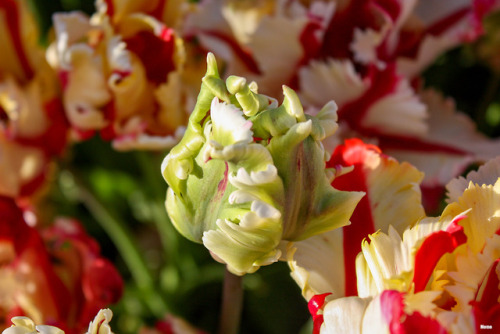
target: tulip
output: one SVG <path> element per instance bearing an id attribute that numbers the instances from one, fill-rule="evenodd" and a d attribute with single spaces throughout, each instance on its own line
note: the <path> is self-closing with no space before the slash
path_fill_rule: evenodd
<path id="1" fill-rule="evenodd" d="M 28 317 L 24 316 L 12 317 L 11 321 L 13 325 L 2 332 L 2 334 L 35 334 L 39 333 L 44 334 L 64 334 L 64 331 L 54 326 L 44 325 L 36 325 L 34 321 Z M 113 334 L 109 324 L 112 318 L 112 311 L 109 309 L 100 309 L 94 319 L 89 325 L 88 330 L 85 334 Z"/>
<path id="2" fill-rule="evenodd" d="M 304 295 L 309 303 L 316 333 L 333 333 L 342 332 L 363 333 L 373 331 L 383 333 L 427 330 L 440 333 L 477 333 L 486 328 L 490 329 L 498 326 L 498 315 L 500 311 L 500 227 L 498 219 L 498 186 L 500 182 L 500 158 L 496 158 L 466 176 L 455 179 L 448 184 L 448 204 L 439 217 L 427 217 L 411 223 L 400 233 L 390 225 L 387 233 L 379 231 L 369 235 L 361 244 L 361 251 L 355 259 L 356 277 L 356 292 L 350 296 L 343 297 L 337 281 L 342 279 L 343 272 L 337 268 L 344 263 L 335 251 L 340 249 L 337 242 L 342 241 L 342 234 L 335 236 L 336 230 L 290 245 L 289 262 L 292 269 L 292 275 L 302 288 Z M 365 157 L 366 165 L 360 165 L 365 169 L 369 166 L 377 166 L 364 150 L 346 150 L 353 156 Z M 369 202 L 378 202 L 376 187 L 367 187 Z M 350 172 L 336 178 L 347 182 Z M 356 210 L 352 217 L 355 224 Z M 408 202 L 409 209 L 414 204 Z M 371 179 L 369 174 L 364 179 Z"/>
<path id="3" fill-rule="evenodd" d="M 39 333 L 44 334 L 64 334 L 64 331 L 58 328 L 53 326 L 43 325 L 36 325 L 30 318 L 22 316 L 14 317 L 11 320 L 13 324 L 10 328 L 5 329 L 2 333 L 5 334 L 35 334 Z"/>
<path id="4" fill-rule="evenodd" d="M 358 139 L 352 139 L 337 147 L 327 163 L 328 167 L 335 168 L 337 175 L 331 184 L 337 189 L 349 191 L 362 191 L 366 193 L 359 203 L 350 219 L 350 225 L 288 245 L 288 257 L 293 277 L 302 289 L 304 296 L 308 299 L 314 295 L 330 292 L 333 298 L 357 295 L 356 278 L 356 258 L 361 250 L 362 241 L 375 231 L 389 232 L 389 227 L 400 233 L 426 215 L 420 202 L 421 195 L 419 185 L 423 177 L 422 173 L 407 163 L 400 163 L 393 158 L 385 155 L 374 145 L 364 143 Z"/>
<path id="5" fill-rule="evenodd" d="M 58 72 L 63 88 L 63 103 L 66 114 L 76 138 L 84 141 L 98 131 L 103 139 L 111 141 L 114 148 L 120 150 L 143 149 L 158 150 L 172 147 L 182 134 L 187 118 L 185 103 L 188 97 L 183 84 L 182 73 L 184 58 L 184 50 L 182 41 L 176 32 L 155 16 L 151 16 L 158 3 L 111 1 L 98 1 L 97 6 L 98 11 L 90 18 L 81 12 L 59 13 L 54 15 L 54 27 L 56 39 L 47 49 L 47 58 L 51 66 Z M 140 10 L 153 10 L 150 16 Z"/>
<path id="6" fill-rule="evenodd" d="M 412 302 L 409 296 L 394 290 L 386 290 L 372 298 L 348 297 L 338 299 L 330 302 L 323 306 L 322 313 L 324 319 L 324 323 L 317 327 L 313 333 L 332 334 L 340 334 L 347 333 L 351 334 L 388 333 L 399 333 L 426 332 L 439 334 L 443 334 L 447 333 L 446 328 L 439 323 L 435 318 L 415 310 L 411 311 L 407 309 L 408 304 Z"/>
<path id="7" fill-rule="evenodd" d="M 32 14 L 26 1 L 1 0 L 0 5 L 0 40 L 2 44 L 2 52 L 0 56 L 0 169 L 3 176 L 0 182 L 0 195 L 13 197 L 30 196 L 41 187 L 49 171 L 49 162 L 53 157 L 61 154 L 66 146 L 67 136 L 67 125 L 59 98 L 57 78 L 45 60 L 43 49 L 38 45 L 39 33 Z"/>
<path id="8" fill-rule="evenodd" d="M 230 271 L 239 275 L 256 271 L 259 267 L 276 261 L 281 255 L 279 244 L 281 240 L 300 240 L 347 224 L 353 209 L 361 197 L 361 193 L 338 191 L 331 186 L 328 175 L 333 175 L 325 169 L 325 153 L 321 141 L 336 130 L 335 103 L 329 103 L 314 117 L 305 115 L 299 100 L 294 91 L 284 85 L 284 102 L 280 107 L 274 99 L 257 93 L 256 83 L 247 84 L 244 78 L 232 76 L 225 82 L 220 79 L 214 56 L 210 53 L 207 58 L 208 66 L 197 102 L 190 118 L 187 130 L 182 140 L 165 158 L 162 164 L 163 175 L 169 186 L 166 203 L 167 210 L 174 225 L 184 236 L 196 242 L 203 242 L 215 258 L 227 264 Z"/>
<path id="9" fill-rule="evenodd" d="M 40 231 L 29 225 L 25 219 L 28 215 L 20 209 L 12 198 L 0 197 L 0 210 L 2 214 L 0 221 L 0 250 L 2 265 L 0 269 L 0 292 L 3 297 L 0 301 L 0 313 L 5 315 L 7 319 L 15 315 L 27 315 L 37 323 L 49 323 L 62 328 L 69 333 L 78 333 L 86 326 L 99 309 L 109 306 L 120 299 L 123 288 L 123 281 L 112 263 L 101 256 L 99 247 L 95 240 L 88 236 L 76 220 L 58 219 L 54 225 Z"/>
<path id="10" fill-rule="evenodd" d="M 93 321 L 91 321 L 89 325 L 88 330 L 85 334 L 113 334 L 113 333 L 109 324 L 112 318 L 113 314 L 110 309 L 101 309 L 95 317 Z"/>

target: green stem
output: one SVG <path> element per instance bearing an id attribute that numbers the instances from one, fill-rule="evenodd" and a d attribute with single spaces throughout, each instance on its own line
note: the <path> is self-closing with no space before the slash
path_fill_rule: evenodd
<path id="1" fill-rule="evenodd" d="M 178 258 L 179 254 L 178 250 L 179 250 L 178 233 L 173 226 L 166 212 L 165 206 L 163 201 L 159 203 L 155 201 L 152 208 L 153 210 L 153 215 L 155 219 L 155 223 L 160 234 L 161 241 L 165 252 L 167 256 L 167 261 L 175 263 Z"/>
<path id="2" fill-rule="evenodd" d="M 224 279 L 221 312 L 219 322 L 218 334 L 236 334 L 238 331 L 240 323 L 243 300 L 243 284 L 242 286 L 243 277 L 232 274 L 226 269 Z"/>
<path id="3" fill-rule="evenodd" d="M 143 258 L 139 249 L 131 236 L 130 230 L 115 217 L 109 208 L 102 205 L 91 192 L 81 182 L 77 184 L 79 198 L 92 215 L 110 237 L 117 248 L 131 273 L 133 278 L 142 294 L 145 302 L 155 316 L 159 318 L 163 317 L 168 310 L 168 307 L 157 292 L 155 288 L 154 280 Z"/>

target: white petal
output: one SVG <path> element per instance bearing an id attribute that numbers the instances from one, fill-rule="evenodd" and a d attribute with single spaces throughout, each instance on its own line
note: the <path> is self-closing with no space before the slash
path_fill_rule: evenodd
<path id="1" fill-rule="evenodd" d="M 479 167 L 478 171 L 472 171 L 467 174 L 466 178 L 461 176 L 449 182 L 446 187 L 447 191 L 447 202 L 449 203 L 457 201 L 459 197 L 461 197 L 463 193 L 468 187 L 470 182 L 480 185 L 494 185 L 500 177 L 500 156 L 496 158 L 489 161 L 485 164 Z"/>
<path id="2" fill-rule="evenodd" d="M 324 313 L 324 323 L 321 329 L 321 334 L 360 334 L 362 326 L 364 314 L 370 302 L 370 298 L 366 299 L 357 297 L 344 297 L 346 298 L 341 298 L 328 302 L 324 308 L 323 315 Z"/>
<path id="3" fill-rule="evenodd" d="M 352 63 L 348 61 L 339 61 L 330 59 L 325 62 L 313 61 L 306 67 L 302 67 L 299 72 L 301 99 L 305 105 L 311 105 L 319 108 L 333 99 L 336 104 L 340 106 L 361 96 L 367 88 L 365 84 L 356 72 Z"/>
<path id="4" fill-rule="evenodd" d="M 369 108 L 365 118 L 362 119 L 363 126 L 375 128 L 387 134 L 401 135 L 408 136 L 406 135 L 422 136 L 426 135 L 428 128 L 426 120 L 427 116 L 426 106 L 423 104 L 410 86 L 408 81 L 404 79 L 399 79 L 395 92 L 387 95 L 378 100 Z M 375 81 L 373 84 L 376 85 Z"/>
<path id="5" fill-rule="evenodd" d="M 244 118 L 243 112 L 234 106 L 226 104 L 225 102 L 219 102 L 218 98 L 215 97 L 212 101 L 210 112 L 210 114 L 212 121 L 212 127 L 214 134 L 213 138 L 223 145 L 241 143 L 251 143 L 253 139 L 253 133 L 251 129 L 252 123 Z"/>

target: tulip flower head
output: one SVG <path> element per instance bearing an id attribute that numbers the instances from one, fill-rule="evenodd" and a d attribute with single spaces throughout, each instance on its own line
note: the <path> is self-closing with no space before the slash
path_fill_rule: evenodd
<path id="1" fill-rule="evenodd" d="M 426 215 L 420 202 L 421 194 L 419 185 L 423 177 L 422 173 L 408 163 L 400 163 L 393 158 L 383 154 L 379 148 L 374 145 L 364 143 L 358 139 L 351 139 L 336 148 L 326 165 L 336 169 L 337 175 L 331 184 L 337 189 L 347 191 L 362 191 L 366 193 L 359 203 L 350 219 L 351 224 L 342 228 L 318 235 L 303 241 L 295 242 L 288 246 L 288 257 L 293 277 L 297 282 L 307 300 L 316 294 L 331 293 L 333 298 L 357 295 L 356 272 L 356 258 L 361 250 L 362 241 L 375 232 L 380 231 L 385 233 L 389 232 L 389 227 L 400 233 Z"/>
<path id="2" fill-rule="evenodd" d="M 357 295 L 331 299 L 330 293 L 309 297 L 309 303 L 318 301 L 319 297 L 323 295 L 328 299 L 314 308 L 315 333 L 341 333 L 350 328 L 352 333 L 406 333 L 401 329 L 410 330 L 432 328 L 434 333 L 446 333 L 445 326 L 439 321 L 438 314 L 442 311 L 438 302 L 443 293 L 439 280 L 440 273 L 435 271 L 436 264 L 446 253 L 450 253 L 466 242 L 465 230 L 457 223 L 466 216 L 460 215 L 451 220 L 432 218 L 423 219 L 411 228 L 406 229 L 401 237 L 391 225 L 388 234 L 379 231 L 369 236 L 369 240 L 363 240 L 362 251 L 356 258 Z M 314 276 L 312 271 L 308 289 L 325 288 L 317 283 L 322 281 Z"/>
<path id="3" fill-rule="evenodd" d="M 121 298 L 123 287 L 122 278 L 111 262 L 101 256 L 99 247 L 96 241 L 86 234 L 77 221 L 59 218 L 53 226 L 40 231 L 34 227 L 29 226 L 23 216 L 23 212 L 11 198 L 0 197 L 0 253 L 1 257 L 0 276 L 0 317 L 5 320 L 17 315 L 27 315 L 37 323 L 49 323 L 63 328 L 69 333 L 80 333 L 99 310 L 116 302 Z"/>
<path id="4" fill-rule="evenodd" d="M 101 309 L 95 317 L 93 321 L 90 322 L 88 330 L 85 334 L 113 334 L 113 333 L 109 324 L 112 318 L 113 314 L 111 310 L 109 309 Z"/>
<path id="5" fill-rule="evenodd" d="M 195 108 L 190 118 L 187 130 L 183 139 L 165 158 L 162 165 L 163 175 L 170 187 L 167 194 L 166 207 L 173 224 L 186 237 L 197 242 L 203 242 L 215 258 L 227 263 L 229 271 L 240 275 L 256 271 L 259 267 L 277 261 L 281 254 L 278 246 L 281 240 L 300 240 L 347 224 L 354 207 L 361 197 L 362 193 L 337 191 L 330 184 L 329 174 L 325 167 L 325 153 L 321 141 L 334 132 L 337 127 L 334 102 L 327 103 L 315 117 L 305 115 L 297 95 L 289 87 L 283 86 L 284 102 L 280 107 L 275 99 L 259 94 L 255 83 L 248 84 L 244 78 L 231 76 L 225 82 L 220 78 L 214 56 L 210 53 L 207 58 L 208 67 Z"/>
<path id="6" fill-rule="evenodd" d="M 10 319 L 13 325 L 2 332 L 2 334 L 38 334 L 36 333 L 45 334 L 64 334 L 65 332 L 57 327 L 46 325 L 36 325 L 34 321 L 28 317 L 24 316 L 17 316 Z M 93 321 L 90 322 L 88 330 L 85 334 L 113 334 L 109 322 L 111 321 L 113 314 L 110 309 L 101 309 L 95 317 Z"/>
<path id="7" fill-rule="evenodd" d="M 2 333 L 5 334 L 38 334 L 36 333 L 45 334 L 64 334 L 64 331 L 58 328 L 53 326 L 43 325 L 36 325 L 30 318 L 22 316 L 14 317 L 11 320 L 13 324 L 10 328 L 5 329 Z"/>
<path id="8" fill-rule="evenodd" d="M 45 60 L 43 49 L 38 45 L 39 33 L 33 16 L 26 1 L 1 0 L 0 5 L 0 43 L 2 47 L 0 58 L 0 171 L 4 176 L 0 182 L 0 195 L 14 197 L 31 195 L 40 188 L 50 170 L 48 166 L 50 159 L 62 153 L 67 143 L 67 124 L 58 95 L 58 86 L 55 74 Z"/>
<path id="9" fill-rule="evenodd" d="M 292 276 L 302 288 L 309 305 L 314 323 L 314 333 L 397 333 L 415 330 L 436 333 L 478 333 L 483 328 L 497 328 L 500 309 L 500 242 L 498 212 L 500 176 L 500 157 L 488 162 L 477 171 L 456 179 L 448 184 L 448 204 L 439 217 L 422 217 L 413 222 L 408 221 L 395 225 L 398 229 L 380 224 L 379 220 L 384 217 L 387 222 L 392 215 L 382 215 L 374 210 L 373 219 L 383 230 L 368 235 L 361 243 L 361 251 L 355 259 L 356 287 L 355 293 L 345 289 L 345 298 L 339 281 L 344 282 L 353 277 L 347 276 L 339 267 L 353 265 L 338 244 L 347 238 L 352 238 L 346 231 L 356 224 L 361 231 L 367 229 L 357 217 L 357 210 L 367 205 L 361 204 L 352 217 L 352 226 L 332 231 L 289 245 L 289 263 L 292 269 Z M 384 203 L 389 203 L 397 198 L 401 201 L 397 207 L 406 207 L 405 211 L 418 213 L 421 208 L 411 191 L 403 197 L 401 190 L 409 187 L 395 187 L 387 176 L 384 188 L 369 181 L 373 173 L 383 177 L 385 171 L 392 170 L 393 175 L 398 169 L 403 179 L 411 180 L 414 173 L 411 168 L 388 164 L 382 168 L 373 159 L 374 153 L 367 154 L 366 149 L 351 142 L 348 147 L 341 147 L 343 158 L 353 160 L 364 155 L 365 164 L 358 168 L 358 179 L 366 179 L 368 204 L 373 208 L 384 207 L 387 212 L 392 212 Z M 337 177 L 338 182 L 349 177 L 352 172 Z M 394 194 L 387 199 L 379 196 L 383 193 Z M 371 164 L 375 170 L 367 169 Z M 400 189 L 396 193 L 390 189 Z M 339 160 L 338 156 L 331 161 Z"/>
<path id="10" fill-rule="evenodd" d="M 181 79 L 184 56 L 182 41 L 174 30 L 166 25 L 155 13 L 156 9 L 161 10 L 161 4 L 148 2 L 97 1 L 97 11 L 90 18 L 81 12 L 59 13 L 54 15 L 54 25 L 56 41 L 47 49 L 47 58 L 52 67 L 57 70 L 63 87 L 63 100 L 65 111 L 72 128 L 74 137 L 83 141 L 98 131 L 103 139 L 111 141 L 114 148 L 120 150 L 143 149 L 159 150 L 172 147 L 182 133 L 187 117 L 184 104 L 186 99 Z M 153 10 L 149 15 L 142 10 Z"/>

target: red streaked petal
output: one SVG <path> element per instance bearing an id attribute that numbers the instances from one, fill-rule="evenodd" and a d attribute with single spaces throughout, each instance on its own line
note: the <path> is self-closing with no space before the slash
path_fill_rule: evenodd
<path id="1" fill-rule="evenodd" d="M 241 46 L 235 39 L 228 35 L 218 31 L 212 30 L 207 30 L 202 32 L 203 34 L 220 39 L 223 42 L 227 44 L 230 49 L 234 52 L 235 56 L 239 58 L 249 71 L 256 74 L 261 74 L 259 66 L 252 53 L 246 48 Z"/>
<path id="2" fill-rule="evenodd" d="M 103 258 L 97 258 L 89 264 L 82 274 L 82 289 L 85 300 L 82 306 L 82 310 L 79 314 L 78 325 L 83 326 L 89 323 L 97 312 L 101 309 L 108 307 L 112 304 L 116 303 L 122 296 L 124 283 L 120 275 L 111 262 Z"/>
<path id="3" fill-rule="evenodd" d="M 468 14 L 470 13 L 470 7 L 463 7 L 431 24 L 431 25 L 426 28 L 426 33 L 435 36 L 443 34 L 447 30 L 461 20 Z"/>
<path id="4" fill-rule="evenodd" d="M 342 166 L 355 166 L 354 170 L 347 174 L 337 178 L 332 183 L 333 187 L 340 190 L 351 191 L 363 191 L 367 194 L 360 201 L 350 219 L 352 225 L 343 227 L 344 237 L 344 247 L 345 283 L 345 296 L 357 295 L 355 261 L 357 255 L 361 250 L 361 243 L 364 238 L 375 232 L 375 225 L 370 206 L 370 201 L 368 187 L 365 174 L 363 170 L 363 164 L 366 160 L 367 155 L 371 153 L 380 153 L 380 149 L 373 145 L 367 145 L 358 139 L 346 140 L 345 145 L 338 146 L 334 152 L 331 158 L 327 163 L 327 167 Z"/>
<path id="5" fill-rule="evenodd" d="M 355 28 L 365 29 L 370 28 L 376 30 L 380 29 L 382 25 L 388 21 L 395 21 L 401 10 L 401 6 L 399 1 L 389 0 L 354 0 L 349 2 L 347 6 L 335 12 L 325 32 L 323 41 L 319 56 L 323 58 L 348 58 L 351 56 L 350 45 L 353 38 Z"/>
<path id="6" fill-rule="evenodd" d="M 446 253 L 454 252 L 452 251 L 460 245 L 466 242 L 467 238 L 465 234 L 462 226 L 458 225 L 458 222 L 466 217 L 462 215 L 456 217 L 450 224 L 445 231 L 438 231 L 431 234 L 425 239 L 415 255 L 415 265 L 413 281 L 415 288 L 414 292 L 416 293 L 424 290 L 431 275 L 439 259 Z"/>
<path id="7" fill-rule="evenodd" d="M 321 326 L 324 320 L 324 318 L 322 314 L 318 314 L 319 310 L 323 308 L 325 301 L 326 297 L 332 293 L 323 293 L 325 294 L 316 295 L 309 300 L 308 305 L 309 312 L 311 313 L 313 321 L 313 334 L 319 334 Z"/>
<path id="8" fill-rule="evenodd" d="M 362 198 L 350 219 L 351 225 L 343 227 L 343 251 L 345 271 L 345 296 L 357 295 L 357 291 L 355 269 L 356 257 L 361 250 L 361 241 L 378 230 L 387 233 L 390 224 L 400 233 L 409 226 L 425 215 L 423 208 L 420 203 L 421 195 L 417 186 L 423 178 L 423 174 L 407 163 L 399 163 L 395 160 L 383 154 L 377 146 L 365 144 L 359 139 L 345 140 L 345 145 L 338 145 L 326 167 L 344 166 L 342 167 L 355 166 L 352 171 L 335 178 L 332 184 L 336 189 L 348 191 L 363 191 L 367 194 Z"/>
<path id="9" fill-rule="evenodd" d="M 490 267 L 483 280 L 479 286 L 475 299 L 474 303 L 476 308 L 478 308 L 486 314 L 495 307 L 499 305 L 500 291 L 500 280 L 498 276 L 500 269 L 500 259 L 496 259 Z"/>
<path id="10" fill-rule="evenodd" d="M 467 237 L 463 231 L 463 227 L 457 223 L 464 218 L 466 218 L 466 215 L 459 215 L 449 224 L 445 231 L 451 235 L 452 239 L 452 246 L 455 248 L 464 243 L 467 241 Z"/>
<path id="11" fill-rule="evenodd" d="M 395 136 L 380 134 L 378 135 L 380 142 L 380 147 L 385 151 L 386 149 L 411 151 L 420 152 L 441 152 L 446 153 L 452 155 L 466 155 L 469 153 L 467 151 L 458 147 L 455 147 L 445 143 L 441 143 L 436 141 L 429 141 L 424 138 L 420 138 L 400 135 L 401 136 Z"/>
<path id="12" fill-rule="evenodd" d="M 422 197 L 422 201 L 423 205 L 426 209 L 426 212 L 430 215 L 436 214 L 437 215 L 439 214 L 440 204 L 443 197 L 444 199 L 445 190 L 442 185 L 427 185 L 423 184 L 425 185 L 421 185 Z"/>
<path id="13" fill-rule="evenodd" d="M 436 320 L 429 317 L 425 317 L 418 312 L 414 312 L 413 314 L 407 315 L 403 323 L 403 329 L 402 333 L 407 334 L 419 334 L 423 333 L 436 334 L 445 334 L 449 332 Z"/>
<path id="14" fill-rule="evenodd" d="M 347 122 L 351 128 L 365 134 L 367 129 L 363 129 L 362 121 L 368 111 L 374 104 L 385 96 L 395 92 L 398 84 L 401 79 L 396 73 L 396 66 L 389 64 L 386 69 L 380 70 L 374 67 L 370 67 L 368 73 L 367 78 L 371 83 L 369 89 L 364 92 L 362 96 L 352 101 L 345 104 L 339 108 L 338 113 L 339 120 Z"/>
<path id="15" fill-rule="evenodd" d="M 154 17 L 159 20 L 162 20 L 162 16 L 165 10 L 165 8 L 167 5 L 168 0 L 159 0 L 157 6 L 150 12 L 148 14 Z"/>
<path id="16" fill-rule="evenodd" d="M 404 293 L 393 290 L 385 290 L 381 295 L 380 299 L 382 316 L 389 326 L 390 334 L 417 334 L 421 333 L 444 334 L 448 331 L 436 320 L 430 317 L 426 317 L 418 312 L 414 312 L 411 314 L 406 314 L 404 310 Z"/>
<path id="17" fill-rule="evenodd" d="M 159 34 L 159 37 L 152 32 L 146 31 L 141 31 L 132 37 L 125 40 L 127 47 L 139 57 L 146 70 L 146 75 L 148 79 L 156 84 L 164 83 L 167 79 L 167 74 L 176 69 L 173 58 L 175 51 L 175 39 L 173 30 L 165 27 Z M 154 49 L 154 53 L 150 51 Z"/>
<path id="18" fill-rule="evenodd" d="M 43 110 L 50 121 L 49 128 L 39 135 L 34 137 L 26 138 L 16 138 L 16 141 L 24 145 L 31 146 L 39 148 L 49 157 L 61 154 L 66 147 L 68 135 L 69 124 L 65 116 L 64 109 L 60 100 L 56 98 L 54 98 L 48 101 L 44 101 Z"/>
<path id="19" fill-rule="evenodd" d="M 318 334 L 320 333 L 321 325 L 323 324 L 324 320 L 324 316 L 322 315 L 318 315 L 313 321 L 313 334 Z"/>
<path id="20" fill-rule="evenodd" d="M 401 322 L 401 318 L 403 314 L 404 305 L 403 298 L 403 293 L 393 290 L 386 290 L 382 292 L 380 299 L 382 316 L 383 316 L 385 321 L 389 324 L 389 327 L 391 334 L 404 334 L 403 328 Z"/>
<path id="21" fill-rule="evenodd" d="M 32 67 L 27 57 L 23 44 L 23 40 L 21 34 L 21 25 L 20 20 L 19 5 L 17 1 L 11 0 L 0 0 L 0 10 L 4 11 L 7 24 L 12 42 L 19 60 L 20 64 L 24 71 L 25 76 L 29 79 L 34 75 Z"/>
<path id="22" fill-rule="evenodd" d="M 325 301 L 326 297 L 332 293 L 326 293 L 322 294 L 316 295 L 309 300 L 308 305 L 309 312 L 310 312 L 313 318 L 314 318 L 318 315 L 318 311 L 323 308 Z"/>
<path id="23" fill-rule="evenodd" d="M 492 326 L 490 328 L 500 328 L 500 305 L 499 301 L 500 295 L 500 259 L 496 259 L 490 267 L 479 287 L 474 301 L 470 301 L 475 319 L 476 327 L 476 331 L 479 333 L 481 329 L 481 325 L 486 326 Z"/>
<path id="24" fill-rule="evenodd" d="M 106 4 L 106 14 L 111 17 L 114 15 L 115 10 L 114 6 L 114 2 L 111 0 L 106 0 L 104 1 Z"/>
<path id="25" fill-rule="evenodd" d="M 28 243 L 22 240 L 24 236 L 28 236 L 30 231 L 29 226 L 24 224 L 22 212 L 17 205 L 14 199 L 6 196 L 0 196 L 0 210 L 1 214 L 0 219 L 0 240 L 4 240 L 12 243 L 16 253 L 21 253 L 25 248 L 30 247 Z"/>
<path id="26" fill-rule="evenodd" d="M 28 197 L 35 193 L 38 189 L 40 189 L 45 182 L 47 177 L 47 168 L 44 168 L 41 172 L 31 179 L 23 184 L 22 185 L 19 192 L 19 196 L 26 197 Z"/>
<path id="27" fill-rule="evenodd" d="M 9 240 L 13 243 L 16 253 L 17 259 L 14 265 L 28 266 L 32 271 L 20 274 L 20 276 L 27 275 L 36 285 L 37 293 L 31 296 L 33 302 L 46 317 L 48 313 L 52 317 L 65 317 L 69 311 L 68 304 L 70 300 L 69 296 L 69 292 L 55 272 L 50 262 L 50 257 L 43 243 L 41 236 L 35 228 L 28 226 L 24 220 L 22 211 L 17 205 L 14 200 L 10 198 L 2 197 L 0 200 L 0 212 L 2 212 L 2 217 L 0 220 L 0 226 L 4 227 L 0 231 L 0 239 L 5 239 Z"/>

